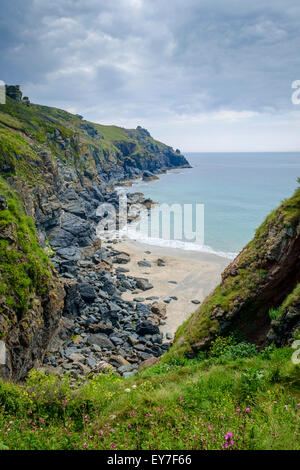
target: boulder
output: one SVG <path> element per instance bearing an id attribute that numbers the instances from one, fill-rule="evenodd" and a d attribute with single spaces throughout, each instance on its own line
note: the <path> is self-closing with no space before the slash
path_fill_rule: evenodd
<path id="1" fill-rule="evenodd" d="M 163 319 L 166 318 L 166 304 L 163 302 L 157 302 L 151 306 L 151 312 L 156 315 Z"/>
<path id="2" fill-rule="evenodd" d="M 146 360 L 140 363 L 138 367 L 138 370 L 140 370 L 144 368 L 148 368 L 156 364 L 159 360 L 159 358 L 157 357 L 152 356 Z"/>
<path id="3" fill-rule="evenodd" d="M 104 334 L 108 336 L 113 333 L 114 329 L 110 327 L 103 323 L 104 324 L 93 324 L 89 326 L 89 330 L 90 332 L 95 334 L 99 333 Z"/>
<path id="4" fill-rule="evenodd" d="M 120 253 L 114 258 L 114 262 L 118 264 L 126 264 L 130 262 L 130 256 L 126 253 Z"/>
<path id="5" fill-rule="evenodd" d="M 97 295 L 94 288 L 91 284 L 87 283 L 82 283 L 80 284 L 79 285 L 79 291 L 82 299 L 86 302 L 91 303 L 96 299 Z"/>
<path id="6" fill-rule="evenodd" d="M 144 291 L 149 290 L 153 288 L 153 286 L 148 280 L 144 279 L 138 279 L 136 284 L 137 288 L 138 288 Z"/>
<path id="7" fill-rule="evenodd" d="M 115 348 L 114 344 L 113 344 L 107 336 L 103 334 L 93 334 L 91 335 L 90 335 L 87 341 L 90 345 L 96 345 L 102 348 L 105 348 L 111 350 Z"/>
<path id="8" fill-rule="evenodd" d="M 140 262 L 139 260 L 137 264 L 141 267 L 150 267 L 152 266 L 150 262 L 145 260 L 141 260 Z"/>
<path id="9" fill-rule="evenodd" d="M 159 329 L 158 326 L 155 325 L 149 321 L 143 321 L 137 326 L 136 331 L 138 335 L 143 336 L 148 335 L 146 334 L 152 335 L 157 334 L 159 333 Z"/>
<path id="10" fill-rule="evenodd" d="M 115 367 L 120 368 L 118 367 L 129 365 L 131 364 L 123 357 L 119 355 L 112 355 L 109 360 L 109 363 Z"/>

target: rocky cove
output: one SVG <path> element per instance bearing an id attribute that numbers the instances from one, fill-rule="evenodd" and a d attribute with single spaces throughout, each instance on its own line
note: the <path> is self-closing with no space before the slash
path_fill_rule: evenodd
<path id="1" fill-rule="evenodd" d="M 99 238 L 96 227 L 107 216 L 98 212 L 99 205 L 108 204 L 119 214 L 119 196 L 116 186 L 129 185 L 134 178 L 142 178 L 148 181 L 171 169 L 189 167 L 189 163 L 179 151 L 153 139 L 148 131 L 138 126 L 135 130 L 91 123 L 76 115 L 54 108 L 32 104 L 28 99 L 24 100 L 19 87 L 6 87 L 7 103 L 1 107 L 0 120 L 0 314 L 0 377 L 17 381 L 24 379 L 33 367 L 57 374 L 68 371 L 75 379 L 110 369 L 128 378 L 144 365 L 154 364 L 169 349 L 176 329 L 176 336 L 168 357 L 183 355 L 190 358 L 208 349 L 216 337 L 231 334 L 242 334 L 244 338 L 262 348 L 271 342 L 279 346 L 292 343 L 298 337 L 299 321 L 299 189 L 266 219 L 258 229 L 253 239 L 224 271 L 227 264 L 206 258 L 201 264 L 190 269 L 195 253 L 181 263 L 181 279 L 156 277 L 156 284 L 161 284 L 159 290 L 149 275 L 149 268 L 164 270 L 164 259 L 158 255 L 135 254 L 134 263 L 121 242 L 107 235 Z M 139 193 L 127 194 L 127 212 L 137 203 L 149 209 L 153 202 Z M 177 323 L 172 331 L 164 329 L 168 304 Z M 170 290 L 169 285 L 190 278 L 190 284 L 184 281 L 180 294 L 185 297 L 184 310 L 176 288 Z M 173 263 L 171 268 L 175 274 L 179 264 Z M 189 317 L 182 314 L 187 305 Z"/>
<path id="2" fill-rule="evenodd" d="M 140 367 L 153 365 L 162 354 L 169 349 L 172 336 L 167 334 L 165 338 L 159 328 L 166 318 L 166 304 L 169 300 L 158 302 L 158 298 L 150 295 L 153 287 L 147 278 L 132 277 L 126 266 L 130 259 L 129 254 L 118 250 L 119 239 L 110 239 L 108 234 L 105 239 L 96 239 L 86 247 L 74 246 L 60 247 L 55 251 L 55 255 L 52 259 L 63 281 L 66 293 L 62 318 L 58 330 L 50 344 L 44 359 L 43 370 L 59 374 L 67 370 L 74 378 L 82 377 L 91 373 L 99 373 L 110 369 L 126 377 L 134 375 Z M 131 204 L 139 203 L 149 207 L 149 201 L 140 194 L 128 194 L 128 211 Z M 113 191 L 108 193 L 105 199 L 118 208 L 118 194 Z M 135 294 L 133 301 L 124 301 L 121 296 L 126 290 Z M 61 235 L 59 230 L 51 239 L 53 245 L 61 243 Z M 139 266 L 148 267 L 149 263 L 140 259 Z M 79 233 L 86 233 L 88 227 L 75 229 Z M 158 258 L 157 264 L 163 266 L 162 260 Z M 73 230 L 76 219 L 72 218 Z M 78 220 L 79 227 L 84 223 Z M 66 231 L 64 223 L 61 228 Z"/>
<path id="3" fill-rule="evenodd" d="M 1 209 L 4 216 L 13 217 L 15 222 L 6 221 L 0 235 L 5 247 L 2 269 L 4 283 L 2 288 L 0 325 L 1 345 L 5 352 L 5 363 L 0 366 L 0 376 L 16 380 L 24 378 L 32 367 L 42 367 L 57 374 L 67 370 L 76 377 L 111 367 L 123 375 L 133 374 L 142 362 L 154 362 L 171 344 L 160 334 L 159 327 L 165 316 L 165 304 L 146 305 L 138 300 L 130 302 L 122 300 L 121 295 L 124 290 L 136 291 L 139 298 L 141 292 L 152 292 L 147 278 L 132 278 L 126 271 L 127 255 L 119 251 L 115 242 L 103 246 L 96 232 L 101 218 L 96 212 L 101 203 L 111 203 L 118 213 L 119 194 L 112 188 L 120 183 L 127 184 L 134 178 L 152 179 L 171 168 L 190 167 L 181 152 L 152 139 L 148 131 L 139 126 L 134 130 L 99 125 L 85 121 L 82 117 L 60 110 L 32 104 L 28 99 L 24 100 L 19 87 L 10 86 L 6 88 L 7 104 L 2 108 L 0 145 L 1 155 Z M 133 203 L 139 202 L 149 208 L 153 202 L 139 194 L 128 195 L 128 210 Z M 15 259 L 22 258 L 20 275 L 14 274 L 13 261 L 5 258 L 11 245 Z M 25 233 L 20 236 L 19 224 L 21 219 L 26 223 L 22 229 Z M 38 256 L 32 261 L 33 243 Z M 35 227 L 31 229 L 31 222 L 25 217 L 32 217 Z M 19 309 L 21 295 L 25 300 Z M 17 277 L 24 276 L 24 281 L 18 281 Z M 52 264 L 45 259 L 45 253 Z"/>

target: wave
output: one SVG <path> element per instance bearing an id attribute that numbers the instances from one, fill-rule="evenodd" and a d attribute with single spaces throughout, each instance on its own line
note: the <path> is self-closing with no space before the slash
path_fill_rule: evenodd
<path id="1" fill-rule="evenodd" d="M 194 251 L 212 254 L 232 260 L 236 257 L 238 253 L 228 252 L 219 251 L 214 249 L 207 245 L 199 245 L 195 243 L 191 242 L 187 242 L 179 240 L 171 240 L 159 238 L 151 238 L 129 226 L 127 229 L 121 230 L 119 232 L 119 237 L 125 236 L 130 239 L 134 240 L 138 242 L 162 247 L 179 249 L 187 251 Z"/>

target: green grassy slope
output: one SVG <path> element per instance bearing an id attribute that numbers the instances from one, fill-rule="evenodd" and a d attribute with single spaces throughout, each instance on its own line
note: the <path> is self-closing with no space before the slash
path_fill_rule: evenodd
<path id="1" fill-rule="evenodd" d="M 125 379 L 109 374 L 96 376 L 85 384 L 71 385 L 67 377 L 60 378 L 33 371 L 24 386 L 0 382 L 0 448 L 7 449 L 126 449 L 161 449 L 165 450 L 204 449 L 245 449 L 300 449 L 300 382 L 299 367 L 291 362 L 292 349 L 288 348 L 276 349 L 270 347 L 260 354 L 251 345 L 244 344 L 235 345 L 228 340 L 216 343 L 206 358 L 202 356 L 195 360 L 173 359 L 143 371 L 133 378 Z"/>

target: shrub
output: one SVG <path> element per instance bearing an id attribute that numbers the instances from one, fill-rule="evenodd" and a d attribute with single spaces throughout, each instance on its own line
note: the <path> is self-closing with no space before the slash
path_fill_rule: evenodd
<path id="1" fill-rule="evenodd" d="M 223 355 L 228 349 L 229 347 L 234 345 L 235 343 L 236 345 L 236 339 L 231 335 L 231 336 L 225 337 L 221 337 L 221 336 L 217 337 L 213 342 L 212 340 L 211 346 L 209 351 L 209 355 L 212 357 L 219 357 Z"/>
<path id="2" fill-rule="evenodd" d="M 249 358 L 254 356 L 258 354 L 258 350 L 256 346 L 254 344 L 246 342 L 241 342 L 241 343 L 230 345 L 225 351 L 223 355 L 226 358 L 234 360 L 240 358 Z"/>

